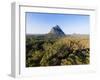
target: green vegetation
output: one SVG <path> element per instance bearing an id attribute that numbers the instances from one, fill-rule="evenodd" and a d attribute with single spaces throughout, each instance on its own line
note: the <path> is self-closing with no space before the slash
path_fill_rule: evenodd
<path id="1" fill-rule="evenodd" d="M 44 66 L 51 66 L 66 65 L 76 65 L 85 64 L 89 64 L 90 60 L 89 59 L 90 54 L 89 47 L 89 39 L 85 37 L 86 38 L 82 37 L 84 38 L 80 37 L 82 38 L 77 37 L 79 38 L 75 37 L 69 37 L 71 36 L 67 37 L 67 36 L 59 38 L 47 38 L 43 36 L 26 36 L 26 67 Z"/>

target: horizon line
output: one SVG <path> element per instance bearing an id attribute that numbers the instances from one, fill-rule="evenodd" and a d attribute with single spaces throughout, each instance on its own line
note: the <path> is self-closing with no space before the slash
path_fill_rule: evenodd
<path id="1" fill-rule="evenodd" d="M 91 35 L 89 34 L 85 33 L 87 34 L 83 33 L 85 34 L 81 33 L 83 34 L 79 33 L 72 33 L 68 34 L 64 34 L 67 35 Z M 27 36 L 27 34 L 30 35 L 44 35 L 49 33 L 41 34 L 42 33 L 38 34 L 26 33 Z"/>

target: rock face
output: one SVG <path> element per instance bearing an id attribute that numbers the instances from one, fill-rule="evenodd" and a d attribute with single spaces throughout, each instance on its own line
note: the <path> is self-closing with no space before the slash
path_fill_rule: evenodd
<path id="1" fill-rule="evenodd" d="M 62 30 L 57 24 L 56 26 L 52 27 L 51 32 L 50 30 L 49 34 L 57 36 L 65 36 L 65 34 Z"/>

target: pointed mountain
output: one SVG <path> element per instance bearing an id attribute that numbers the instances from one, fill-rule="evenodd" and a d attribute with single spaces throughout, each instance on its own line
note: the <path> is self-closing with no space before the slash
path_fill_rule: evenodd
<path id="1" fill-rule="evenodd" d="M 52 27 L 51 32 L 50 30 L 49 34 L 57 36 L 65 36 L 65 34 L 59 26 L 60 25 L 55 25 L 57 26 Z"/>

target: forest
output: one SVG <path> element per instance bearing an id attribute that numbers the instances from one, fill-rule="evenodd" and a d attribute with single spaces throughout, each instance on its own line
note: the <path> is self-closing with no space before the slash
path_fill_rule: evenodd
<path id="1" fill-rule="evenodd" d="M 52 38 L 41 35 L 40 36 L 38 35 L 34 36 L 36 35 L 27 35 L 26 38 L 26 67 L 32 67 L 47 66 L 56 66 L 71 65 L 85 65 L 90 63 L 90 54 L 89 41 L 89 37 L 79 36 L 77 37 L 76 35 L 75 37 L 71 36 L 57 37 L 52 37 Z"/>

